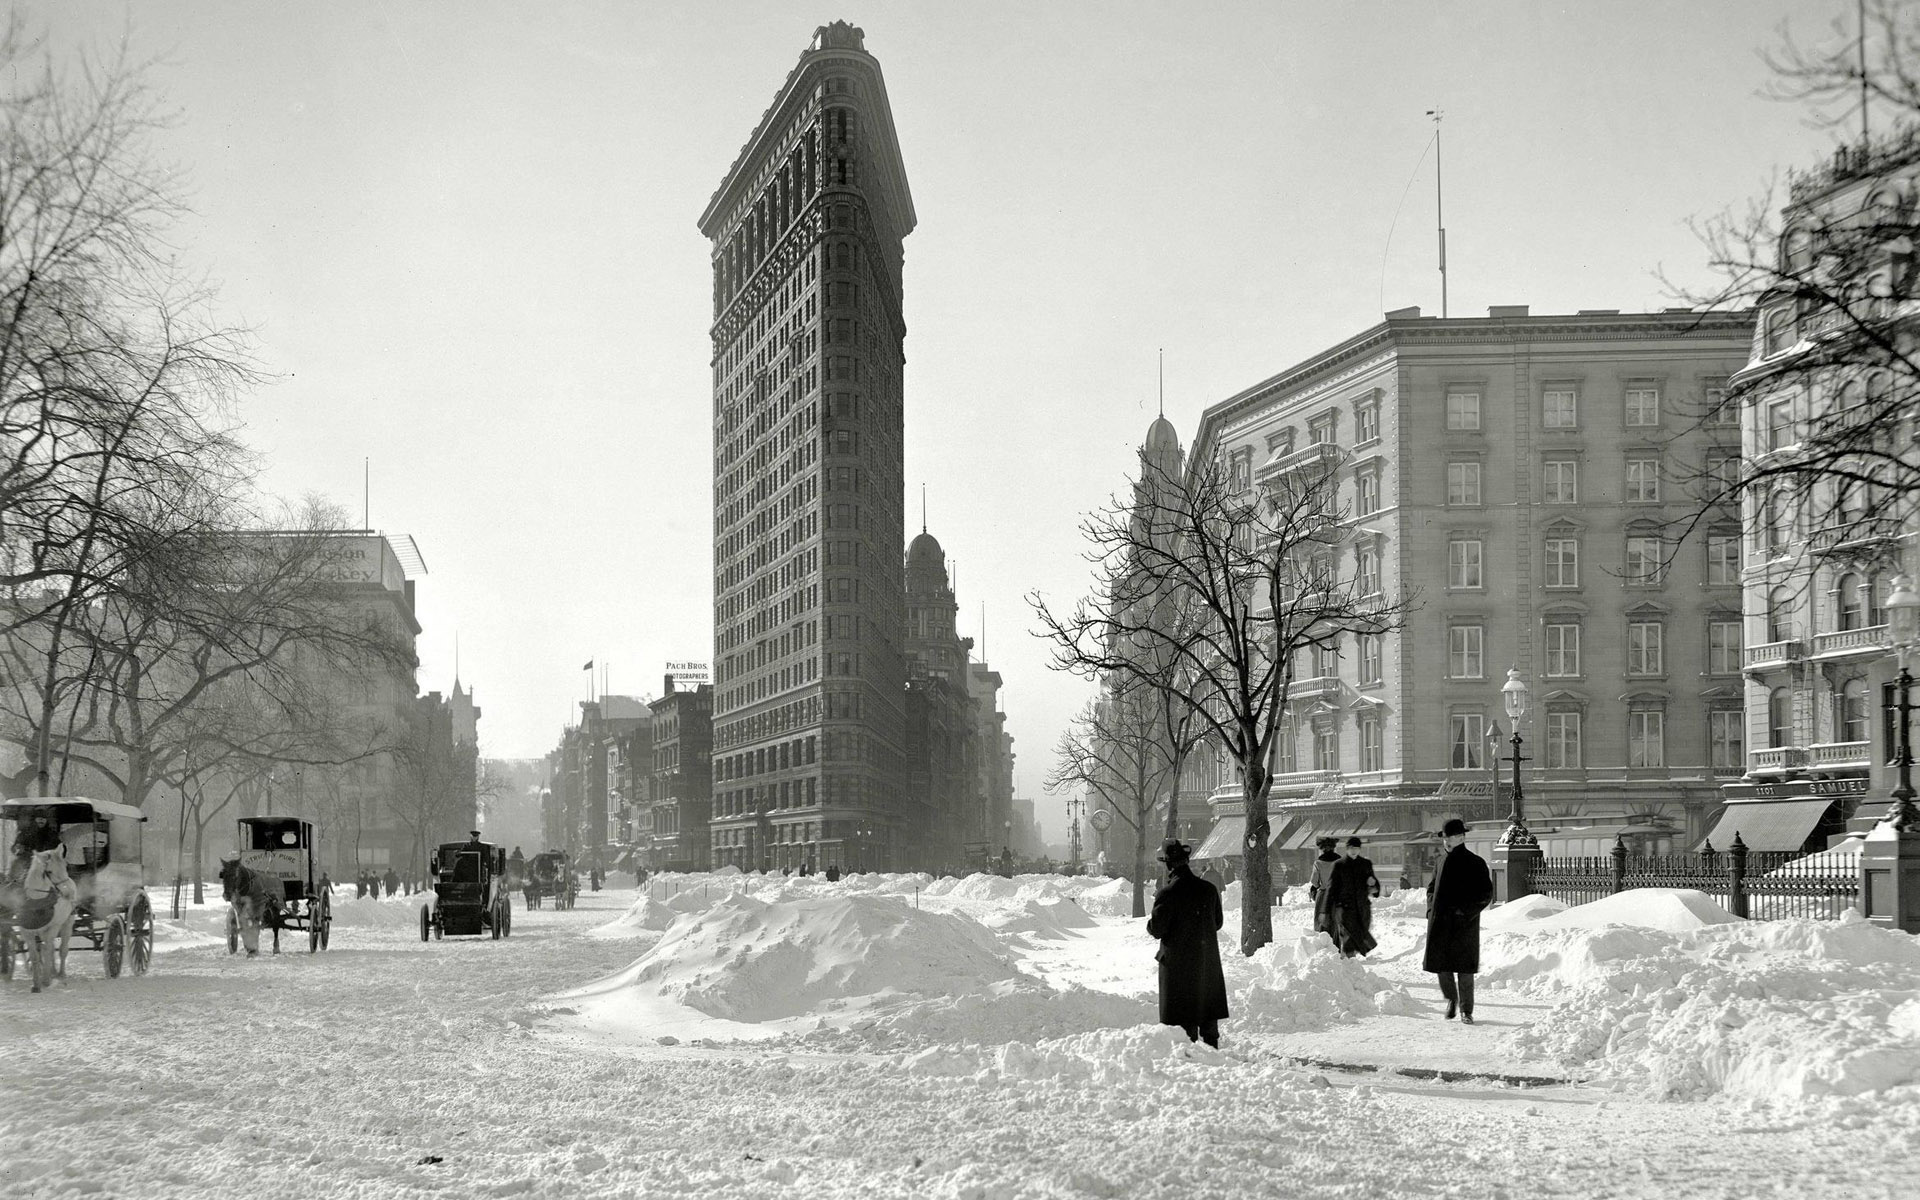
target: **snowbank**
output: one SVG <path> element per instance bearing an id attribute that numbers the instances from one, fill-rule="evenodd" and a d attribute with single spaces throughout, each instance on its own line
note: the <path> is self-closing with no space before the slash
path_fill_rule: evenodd
<path id="1" fill-rule="evenodd" d="M 1687 889 L 1640 888 L 1625 891 L 1591 902 L 1571 907 L 1536 921 L 1533 928 L 1599 929 L 1610 925 L 1679 932 L 1741 921 L 1704 892 Z"/>
<path id="2" fill-rule="evenodd" d="M 631 990 L 683 1004 L 709 1016 L 740 1022 L 767 1022 L 806 1014 L 849 1010 L 877 997 L 902 994 L 953 996 L 967 994 L 1022 975 L 987 929 L 967 918 L 917 909 L 896 900 L 854 896 L 765 903 L 745 894 L 731 894 L 703 912 L 672 925 L 658 945 L 621 972 L 562 996 L 604 1004 Z"/>
<path id="3" fill-rule="evenodd" d="M 1077 936 L 1077 931 L 1096 927 L 1098 923 L 1071 898 L 1051 900 L 1027 900 L 1016 908 L 1004 908 L 991 911 L 979 918 L 982 923 L 1003 935 L 1023 935 L 1034 938 L 1057 940 Z"/>
<path id="4" fill-rule="evenodd" d="M 611 921 L 587 931 L 587 936 L 598 938 L 619 938 L 666 930 L 683 915 L 682 911 L 649 896 L 636 901 L 625 913 Z"/>
<path id="5" fill-rule="evenodd" d="M 1501 935 L 1486 955 L 1498 962 L 1482 978 L 1564 998 L 1536 1023 L 1512 1034 L 1508 1049 L 1569 1066 L 1589 1066 L 1615 1078 L 1642 1084 L 1660 1096 L 1683 1098 L 1725 1093 L 1753 1098 L 1862 1095 L 1920 1081 L 1920 939 L 1869 925 L 1854 913 L 1838 922 L 1793 921 L 1721 923 L 1691 930 L 1546 928 L 1569 913 L 1537 923 L 1535 933 Z"/>
<path id="6" fill-rule="evenodd" d="M 1422 1010 L 1404 988 L 1383 979 L 1359 959 L 1344 958 L 1323 934 L 1275 942 L 1261 949 L 1248 961 L 1254 973 L 1250 984 L 1232 1000 L 1236 1030 L 1266 1033 L 1290 1033 L 1317 1029 L 1379 1015 L 1409 1015 Z"/>
<path id="7" fill-rule="evenodd" d="M 1545 918 L 1567 911 L 1569 907 L 1565 902 L 1536 893 L 1527 895 L 1489 909 L 1481 917 L 1482 932 L 1498 932 L 1526 927 Z"/>

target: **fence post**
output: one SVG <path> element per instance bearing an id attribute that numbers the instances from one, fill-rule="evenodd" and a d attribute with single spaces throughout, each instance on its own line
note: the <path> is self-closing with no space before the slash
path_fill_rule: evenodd
<path id="1" fill-rule="evenodd" d="M 1730 910 L 1734 916 L 1744 919 L 1748 916 L 1748 903 L 1745 886 L 1747 847 L 1737 830 L 1728 855 L 1728 870 Z"/>
<path id="2" fill-rule="evenodd" d="M 1622 835 L 1617 834 L 1615 845 L 1610 852 L 1611 864 L 1611 894 L 1618 894 L 1625 889 L 1625 881 L 1627 852 Z"/>

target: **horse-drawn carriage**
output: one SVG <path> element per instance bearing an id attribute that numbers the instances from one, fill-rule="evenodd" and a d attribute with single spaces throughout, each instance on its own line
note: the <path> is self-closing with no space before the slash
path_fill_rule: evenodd
<path id="1" fill-rule="evenodd" d="M 434 882 L 434 899 L 421 908 L 421 940 L 449 935 L 478 935 L 490 930 L 494 940 L 511 934 L 511 908 L 505 849 L 488 843 L 476 840 L 442 844 L 431 855 L 430 868 Z"/>
<path id="2" fill-rule="evenodd" d="M 257 953 L 258 932 L 263 923 L 271 929 L 273 953 L 279 953 L 281 929 L 307 933 L 309 953 L 329 947 L 332 899 L 321 883 L 316 861 L 318 848 L 311 823 L 295 817 L 259 816 L 237 819 L 237 855 L 221 864 L 223 891 L 229 905 L 225 929 L 229 953 L 236 953 L 244 940 L 250 955 Z"/>
<path id="3" fill-rule="evenodd" d="M 55 974 L 64 975 L 66 953 L 72 937 L 103 953 L 106 976 L 117 979 L 126 964 L 137 975 L 149 970 L 153 945 L 153 917 L 141 871 L 141 827 L 146 815 L 129 805 L 76 797 L 49 797 L 0 802 L 0 839 L 13 849 L 5 886 L 0 888 L 0 977 L 12 977 L 18 954 L 28 954 L 36 992 L 47 985 Z"/>
<path id="4" fill-rule="evenodd" d="M 544 898 L 552 897 L 555 909 L 572 909 L 578 894 L 578 880 L 565 851 L 547 851 L 535 855 L 529 863 L 524 891 L 528 909 L 539 908 Z"/>

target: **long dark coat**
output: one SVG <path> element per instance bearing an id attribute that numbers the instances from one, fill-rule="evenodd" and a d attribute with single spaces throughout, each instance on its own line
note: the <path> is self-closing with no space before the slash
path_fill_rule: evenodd
<path id="1" fill-rule="evenodd" d="M 1463 845 L 1451 849 L 1439 862 L 1428 885 L 1428 929 L 1422 969 L 1435 973 L 1477 973 L 1479 966 L 1479 916 L 1493 897 L 1493 883 L 1486 861 Z"/>
<path id="2" fill-rule="evenodd" d="M 1159 1016 L 1162 1024 L 1188 1026 L 1229 1017 L 1224 976 L 1220 960 L 1217 935 L 1224 921 L 1218 889 L 1183 866 L 1175 869 L 1169 882 L 1157 891 L 1147 929 L 1161 944 L 1155 956 L 1159 966 Z"/>
<path id="3" fill-rule="evenodd" d="M 1378 944 L 1371 935 L 1371 899 L 1380 887 L 1371 860 L 1357 855 L 1351 858 L 1343 858 L 1332 866 L 1326 890 L 1330 930 L 1341 951 L 1350 954 L 1369 954 Z"/>
<path id="4" fill-rule="evenodd" d="M 1340 856 L 1323 852 L 1314 859 L 1309 891 L 1314 903 L 1314 920 L 1313 927 L 1316 932 L 1331 932 L 1331 919 L 1328 908 L 1330 875 L 1333 867 L 1340 861 Z"/>

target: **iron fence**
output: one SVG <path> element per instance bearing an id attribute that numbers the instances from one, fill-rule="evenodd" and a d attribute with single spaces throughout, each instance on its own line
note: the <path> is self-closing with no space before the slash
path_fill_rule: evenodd
<path id="1" fill-rule="evenodd" d="M 1791 918 L 1834 918 L 1859 904 L 1859 858 L 1858 853 L 1750 851 L 1737 836 L 1728 852 L 1715 851 L 1709 842 L 1700 852 L 1659 855 L 1631 855 L 1619 839 L 1610 855 L 1597 857 L 1542 857 L 1533 867 L 1527 889 L 1576 906 L 1627 890 L 1645 888 L 1695 889 L 1714 897 L 1736 916 L 1765 920 Z"/>

